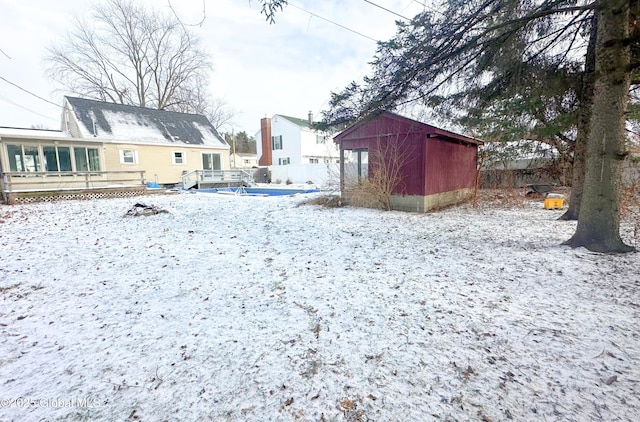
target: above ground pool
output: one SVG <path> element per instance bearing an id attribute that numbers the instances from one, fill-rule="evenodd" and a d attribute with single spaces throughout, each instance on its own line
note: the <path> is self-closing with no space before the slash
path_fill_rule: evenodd
<path id="1" fill-rule="evenodd" d="M 248 187 L 227 187 L 223 188 L 200 189 L 195 192 L 230 194 L 254 196 L 282 196 L 296 194 L 301 194 L 319 192 L 319 189 L 298 189 L 276 188 Z"/>

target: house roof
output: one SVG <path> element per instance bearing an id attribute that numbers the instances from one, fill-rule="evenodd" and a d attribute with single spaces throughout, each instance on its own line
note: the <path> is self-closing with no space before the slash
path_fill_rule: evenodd
<path id="1" fill-rule="evenodd" d="M 484 142 L 478 139 L 470 137 L 450 131 L 446 130 L 387 111 L 383 111 L 382 113 L 372 118 L 366 119 L 356 123 L 346 129 L 334 137 L 335 142 L 345 139 L 359 138 L 363 135 L 359 133 L 359 129 L 370 125 L 372 121 L 386 119 L 402 123 L 407 125 L 408 129 L 411 133 L 421 133 L 427 136 L 425 138 L 436 137 L 451 141 L 457 141 L 475 145 L 482 145 Z"/>
<path id="2" fill-rule="evenodd" d="M 73 97 L 65 97 L 73 112 L 76 117 L 81 132 L 75 136 L 86 138 L 97 137 L 103 139 L 110 139 L 134 142 L 154 143 L 184 144 L 229 147 L 206 117 L 202 115 L 183 113 L 111 103 Z"/>
<path id="3" fill-rule="evenodd" d="M 277 116 L 281 117 L 301 127 L 306 128 L 311 128 L 311 125 L 308 119 L 302 119 L 278 114 Z"/>
<path id="4" fill-rule="evenodd" d="M 60 130 L 40 129 L 33 129 L 9 127 L 0 127 L 0 137 L 8 137 L 15 136 L 19 137 L 42 138 L 66 138 L 71 136 L 68 132 L 64 132 Z"/>

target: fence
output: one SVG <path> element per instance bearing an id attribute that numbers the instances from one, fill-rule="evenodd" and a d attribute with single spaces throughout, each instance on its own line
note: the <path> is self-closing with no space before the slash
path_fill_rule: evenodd
<path id="1" fill-rule="evenodd" d="M 338 185 L 340 176 L 339 164 L 321 164 L 296 164 L 270 167 L 271 173 L 271 179 L 272 183 L 285 183 L 289 180 L 291 183 L 300 184 L 310 182 L 322 187 Z"/>

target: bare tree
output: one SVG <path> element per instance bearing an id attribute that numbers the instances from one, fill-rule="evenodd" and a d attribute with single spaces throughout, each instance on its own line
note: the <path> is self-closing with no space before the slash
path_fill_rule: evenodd
<path id="1" fill-rule="evenodd" d="M 212 124 L 219 132 L 233 124 L 233 120 L 237 113 L 234 109 L 230 107 L 226 100 L 218 97 L 211 100 L 203 113 L 209 120 Z"/>
<path id="2" fill-rule="evenodd" d="M 161 14 L 129 0 L 108 0 L 94 5 L 90 22 L 76 16 L 74 27 L 66 36 L 63 42 L 50 46 L 47 59 L 49 76 L 74 94 L 90 98 L 124 104 L 186 112 L 193 112 L 202 107 L 202 103 L 207 102 L 207 95 L 201 86 L 206 86 L 207 76 L 212 66 L 208 56 L 201 46 L 199 39 L 172 16 Z"/>
<path id="3" fill-rule="evenodd" d="M 232 124 L 233 119 L 237 113 L 228 103 L 224 98 L 216 97 L 212 97 L 207 90 L 207 81 L 200 78 L 196 78 L 197 83 L 185 84 L 176 95 L 174 98 L 174 105 L 170 108 L 173 110 L 188 113 L 200 114 L 206 116 L 217 131 L 221 132 Z"/>
<path id="4" fill-rule="evenodd" d="M 345 168 L 344 190 L 348 192 L 349 202 L 355 206 L 377 208 L 388 211 L 393 209 L 392 195 L 401 195 L 405 192 L 406 186 L 403 180 L 403 176 L 413 153 L 413 149 L 407 149 L 405 140 L 396 135 L 377 139 L 375 145 L 368 153 L 368 161 L 366 165 L 367 169 L 362 169 L 358 172 L 352 168 L 350 172 Z"/>

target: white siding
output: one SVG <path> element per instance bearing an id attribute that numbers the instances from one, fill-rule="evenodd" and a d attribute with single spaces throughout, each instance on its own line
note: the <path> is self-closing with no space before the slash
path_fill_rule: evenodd
<path id="1" fill-rule="evenodd" d="M 276 115 L 271 119 L 272 136 L 282 136 L 282 150 L 272 150 L 273 165 L 278 165 L 281 159 L 289 158 L 289 164 L 301 164 L 301 147 L 300 143 L 301 135 L 301 128 L 297 125 L 289 121 L 280 116 Z"/>
<path id="2" fill-rule="evenodd" d="M 339 151 L 331 136 L 324 133 L 305 129 L 301 131 L 301 163 L 305 164 L 309 163 L 309 159 L 314 158 L 319 159 L 318 163 L 325 163 L 325 160 L 329 160 L 331 163 L 335 163 L 339 158 Z M 325 143 L 317 143 L 317 135 L 326 136 Z"/>
<path id="3" fill-rule="evenodd" d="M 333 141 L 332 137 L 326 133 L 313 131 L 307 127 L 302 127 L 279 115 L 274 115 L 271 119 L 271 136 L 282 136 L 282 150 L 272 150 L 272 166 L 278 166 L 281 161 L 288 158 L 291 165 L 308 164 L 316 159 L 318 164 L 324 164 L 327 160 L 330 163 L 336 163 L 339 158 L 339 150 Z M 261 131 L 258 131 L 255 136 L 257 147 L 257 157 L 262 157 Z M 322 135 L 327 137 L 325 143 L 317 143 L 316 135 Z"/>

